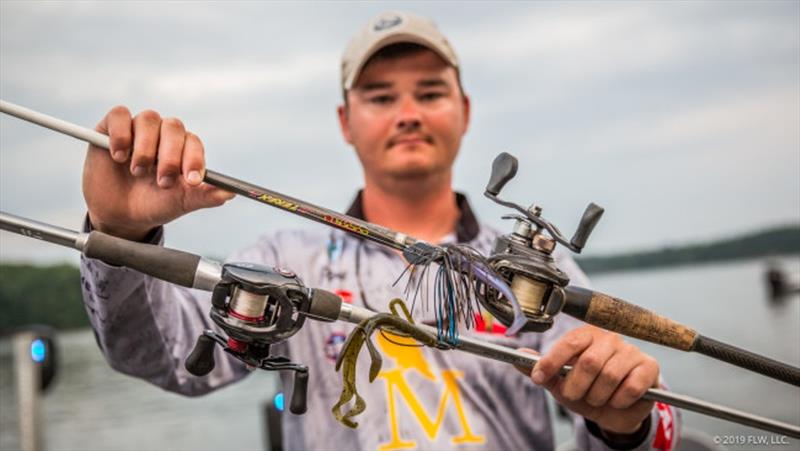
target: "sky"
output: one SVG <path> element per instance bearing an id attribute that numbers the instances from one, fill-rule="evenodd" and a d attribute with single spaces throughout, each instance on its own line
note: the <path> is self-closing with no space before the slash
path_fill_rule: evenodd
<path id="1" fill-rule="evenodd" d="M 800 222 L 800 2 L 412 2 L 349 3 L 345 2 L 19 2 L 4 0 L 0 2 L 0 98 L 91 128 L 113 105 L 127 105 L 134 113 L 148 108 L 180 119 L 204 141 L 209 168 L 309 202 L 344 212 L 363 180 L 354 151 L 342 140 L 334 112 L 341 99 L 338 62 L 348 39 L 371 18 L 385 10 L 405 10 L 432 18 L 451 41 L 461 61 L 464 86 L 472 101 L 472 120 L 455 167 L 454 187 L 467 194 L 481 220 L 509 232 L 511 225 L 499 218 L 508 212 L 482 196 L 494 156 L 505 150 L 519 158 L 519 171 L 500 196 L 510 201 L 543 207 L 543 215 L 570 237 L 586 205 L 592 201 L 607 209 L 584 251 L 589 256 L 730 237 L 769 226 Z M 77 230 L 86 212 L 80 183 L 85 144 L 2 114 L 0 118 L 0 210 Z M 256 240 L 260 234 L 280 228 L 323 228 L 319 224 L 240 198 L 219 208 L 195 212 L 166 226 L 168 245 L 219 259 Z M 0 261 L 77 262 L 75 251 L 1 232 Z"/>

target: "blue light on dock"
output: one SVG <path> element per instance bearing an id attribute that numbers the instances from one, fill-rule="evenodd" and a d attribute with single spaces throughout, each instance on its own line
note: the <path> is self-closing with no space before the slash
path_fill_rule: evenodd
<path id="1" fill-rule="evenodd" d="M 281 391 L 275 395 L 274 400 L 274 404 L 277 410 L 282 412 L 284 409 L 284 395 Z"/>
<path id="2" fill-rule="evenodd" d="M 33 361 L 39 363 L 45 360 L 46 354 L 46 348 L 44 343 L 42 339 L 36 338 L 31 344 L 31 357 Z"/>

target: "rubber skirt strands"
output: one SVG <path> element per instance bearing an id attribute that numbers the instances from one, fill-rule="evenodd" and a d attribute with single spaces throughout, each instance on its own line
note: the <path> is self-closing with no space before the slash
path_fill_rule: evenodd
<path id="1" fill-rule="evenodd" d="M 482 284 L 489 285 L 499 292 L 514 297 L 510 290 L 500 277 L 491 270 L 484 257 L 472 247 L 462 244 L 446 244 L 439 247 L 426 246 L 427 249 L 416 247 L 418 251 L 395 283 L 396 284 L 406 275 L 405 297 L 412 300 L 411 314 L 414 315 L 417 300 L 421 298 L 424 311 L 431 311 L 428 300 L 429 292 L 433 294 L 433 309 L 438 340 L 454 345 L 458 344 L 459 324 L 469 329 L 475 326 L 476 316 L 481 314 L 481 304 L 485 292 L 482 288 Z M 430 271 L 433 264 L 439 265 L 435 272 L 432 291 L 430 285 Z"/>

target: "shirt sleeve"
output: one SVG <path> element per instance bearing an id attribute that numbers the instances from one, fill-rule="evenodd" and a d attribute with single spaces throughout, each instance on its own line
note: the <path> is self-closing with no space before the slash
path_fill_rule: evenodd
<path id="1" fill-rule="evenodd" d="M 210 293 L 181 287 L 147 276 L 128 268 L 109 265 L 99 260 L 82 257 L 80 270 L 83 296 L 86 310 L 100 350 L 111 367 L 125 374 L 143 379 L 166 390 L 189 396 L 201 395 L 240 379 L 249 373 L 244 364 L 229 356 L 218 346 L 215 351 L 215 369 L 209 374 L 200 378 L 191 374 L 184 368 L 184 362 L 204 329 L 220 330 L 209 318 Z M 163 243 L 163 228 L 159 228 L 150 236 L 152 245 Z M 90 231 L 91 227 L 87 217 L 83 230 Z"/>
<path id="2" fill-rule="evenodd" d="M 570 413 L 573 421 L 577 449 L 589 451 L 610 450 L 657 450 L 668 451 L 674 449 L 677 442 L 681 426 L 681 420 L 679 410 L 674 407 L 661 403 L 656 403 L 649 418 L 646 422 L 645 427 L 635 439 L 627 443 L 616 443 L 604 437 L 598 426 L 578 415 Z M 563 333 L 586 324 L 581 321 L 565 314 L 560 314 L 555 319 L 553 327 L 542 335 L 541 352 L 546 353 Z M 557 249 L 555 256 L 557 265 L 569 276 L 571 285 L 587 288 L 591 288 L 591 284 L 588 278 L 570 255 Z"/>

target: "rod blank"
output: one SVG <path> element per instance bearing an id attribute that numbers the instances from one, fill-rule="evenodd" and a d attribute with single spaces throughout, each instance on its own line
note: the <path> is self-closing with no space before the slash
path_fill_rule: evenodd
<path id="1" fill-rule="evenodd" d="M 71 230 L 14 215 L 0 211 L 0 229 L 28 237 L 45 241 L 82 251 L 85 235 Z"/>
<path id="2" fill-rule="evenodd" d="M 110 146 L 108 136 L 90 129 L 26 108 L 0 99 L 0 111 L 35 124 L 45 127 L 57 132 L 65 134 L 92 144 L 96 146 L 108 149 Z"/>

